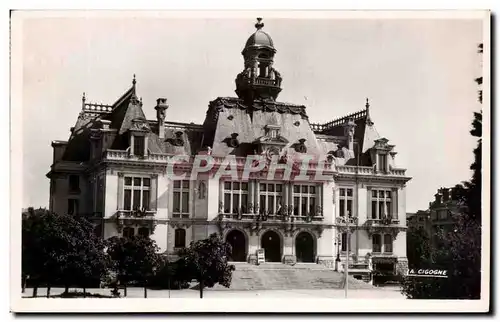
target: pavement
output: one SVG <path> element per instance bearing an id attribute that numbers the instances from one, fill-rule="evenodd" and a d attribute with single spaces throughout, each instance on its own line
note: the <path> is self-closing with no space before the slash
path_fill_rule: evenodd
<path id="1" fill-rule="evenodd" d="M 287 298 L 345 298 L 345 291 L 342 289 L 312 289 L 290 290 L 247 290 L 241 291 L 205 289 L 203 293 L 204 298 L 232 298 L 236 297 Z M 378 287 L 371 289 L 356 289 L 348 290 L 347 298 L 354 299 L 406 299 L 401 293 L 399 287 Z M 152 290 L 148 289 L 148 298 L 199 298 L 199 291 L 187 289 L 181 290 Z M 132 287 L 127 289 L 127 298 L 144 298 L 144 293 L 143 288 Z M 104 295 L 110 295 L 110 289 L 87 289 L 86 291 L 90 293 L 96 293 Z M 60 294 L 65 290 L 62 288 L 51 288 L 51 295 L 56 295 Z M 46 288 L 38 288 L 38 297 L 45 297 L 46 293 Z M 22 297 L 31 298 L 32 290 L 27 288 Z M 82 292 L 82 289 L 74 289 L 70 288 L 70 291 L 77 291 Z M 123 296 L 123 290 L 120 290 L 121 295 Z"/>

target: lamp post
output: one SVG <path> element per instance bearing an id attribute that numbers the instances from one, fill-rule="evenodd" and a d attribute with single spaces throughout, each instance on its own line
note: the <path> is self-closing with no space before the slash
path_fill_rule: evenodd
<path id="1" fill-rule="evenodd" d="M 339 234 L 337 234 L 337 236 L 335 240 L 335 244 L 337 247 L 337 253 L 335 261 L 335 271 L 338 272 L 338 268 L 340 260 L 340 245 L 341 239 Z"/>
<path id="2" fill-rule="evenodd" d="M 337 220 L 337 226 L 341 231 L 346 233 L 346 257 L 344 270 L 345 278 L 344 291 L 345 289 L 345 298 L 347 298 L 348 290 L 348 275 L 349 253 L 349 248 L 350 232 L 352 228 L 353 227 L 357 226 L 357 217 L 352 217 L 348 214 L 350 216 L 345 216 L 337 217 L 336 222 Z"/>

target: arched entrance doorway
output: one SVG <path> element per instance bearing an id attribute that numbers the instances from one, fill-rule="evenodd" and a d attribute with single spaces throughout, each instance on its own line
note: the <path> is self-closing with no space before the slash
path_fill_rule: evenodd
<path id="1" fill-rule="evenodd" d="M 242 262 L 246 262 L 246 242 L 244 234 L 238 230 L 233 230 L 228 233 L 226 237 L 226 241 L 231 245 L 232 249 L 230 259 L 230 261 Z"/>
<path id="2" fill-rule="evenodd" d="M 297 236 L 295 242 L 295 250 L 296 254 L 297 262 L 314 262 L 314 242 L 313 238 L 311 234 L 307 232 L 300 232 Z"/>
<path id="3" fill-rule="evenodd" d="M 263 234 L 261 241 L 261 246 L 265 251 L 265 262 L 281 262 L 281 241 L 280 237 L 276 232 L 272 231 L 268 231 Z"/>

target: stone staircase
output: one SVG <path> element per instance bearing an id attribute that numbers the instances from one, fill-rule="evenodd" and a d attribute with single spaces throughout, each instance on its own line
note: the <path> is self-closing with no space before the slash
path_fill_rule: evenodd
<path id="1" fill-rule="evenodd" d="M 298 263 L 294 265 L 290 265 L 279 263 L 265 263 L 257 266 L 252 264 L 244 263 L 232 263 L 236 269 L 233 273 L 231 287 L 227 288 L 217 284 L 213 289 L 216 290 L 269 290 L 298 289 L 340 289 L 344 287 L 344 274 L 318 264 L 310 263 Z M 356 288 L 374 288 L 369 284 L 349 276 L 349 288 L 353 289 Z"/>

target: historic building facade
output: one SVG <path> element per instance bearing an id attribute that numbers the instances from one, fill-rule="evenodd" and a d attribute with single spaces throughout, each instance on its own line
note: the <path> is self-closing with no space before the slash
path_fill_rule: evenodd
<path id="1" fill-rule="evenodd" d="M 324 124 L 310 123 L 305 106 L 277 101 L 284 79 L 274 66 L 276 50 L 270 36 L 262 30 L 263 24 L 259 19 L 255 31 L 248 39 L 242 52 L 244 63 L 243 69 L 236 77 L 236 97 L 219 97 L 210 102 L 204 124 L 181 123 L 168 120 L 167 98 L 157 98 L 155 121 L 145 119 L 143 103 L 137 97 L 135 76 L 130 88 L 113 105 L 91 104 L 83 95 L 81 111 L 67 141 L 53 141 L 53 163 L 47 176 L 50 180 L 50 209 L 55 212 L 88 214 L 97 222 L 96 233 L 105 238 L 117 235 L 129 236 L 139 234 L 151 236 L 165 253 L 171 253 L 214 232 L 220 233 L 233 247 L 232 260 L 255 262 L 257 249 L 264 249 L 266 261 L 291 263 L 296 262 L 315 262 L 333 266 L 336 258 L 345 259 L 349 236 L 349 257 L 355 262 L 371 258 L 374 268 L 378 265 L 393 271 L 406 267 L 406 224 L 405 185 L 410 179 L 396 163 L 395 146 L 379 135 L 370 116 L 368 99 L 363 110 Z M 205 156 L 213 169 L 195 177 L 173 178 L 171 169 L 188 173 L 207 166 L 196 161 L 196 156 Z M 246 178 L 241 174 L 248 165 L 248 157 L 262 157 L 263 167 Z M 227 166 L 227 156 L 236 164 L 238 177 L 214 174 L 215 169 Z M 355 218 L 348 235 L 338 221 L 343 218 Z M 278 160 L 280 167 L 269 180 L 271 160 Z M 306 155 L 312 159 L 305 167 L 296 165 Z M 300 177 L 303 170 L 311 177 Z M 314 176 L 321 170 L 323 177 Z"/>

